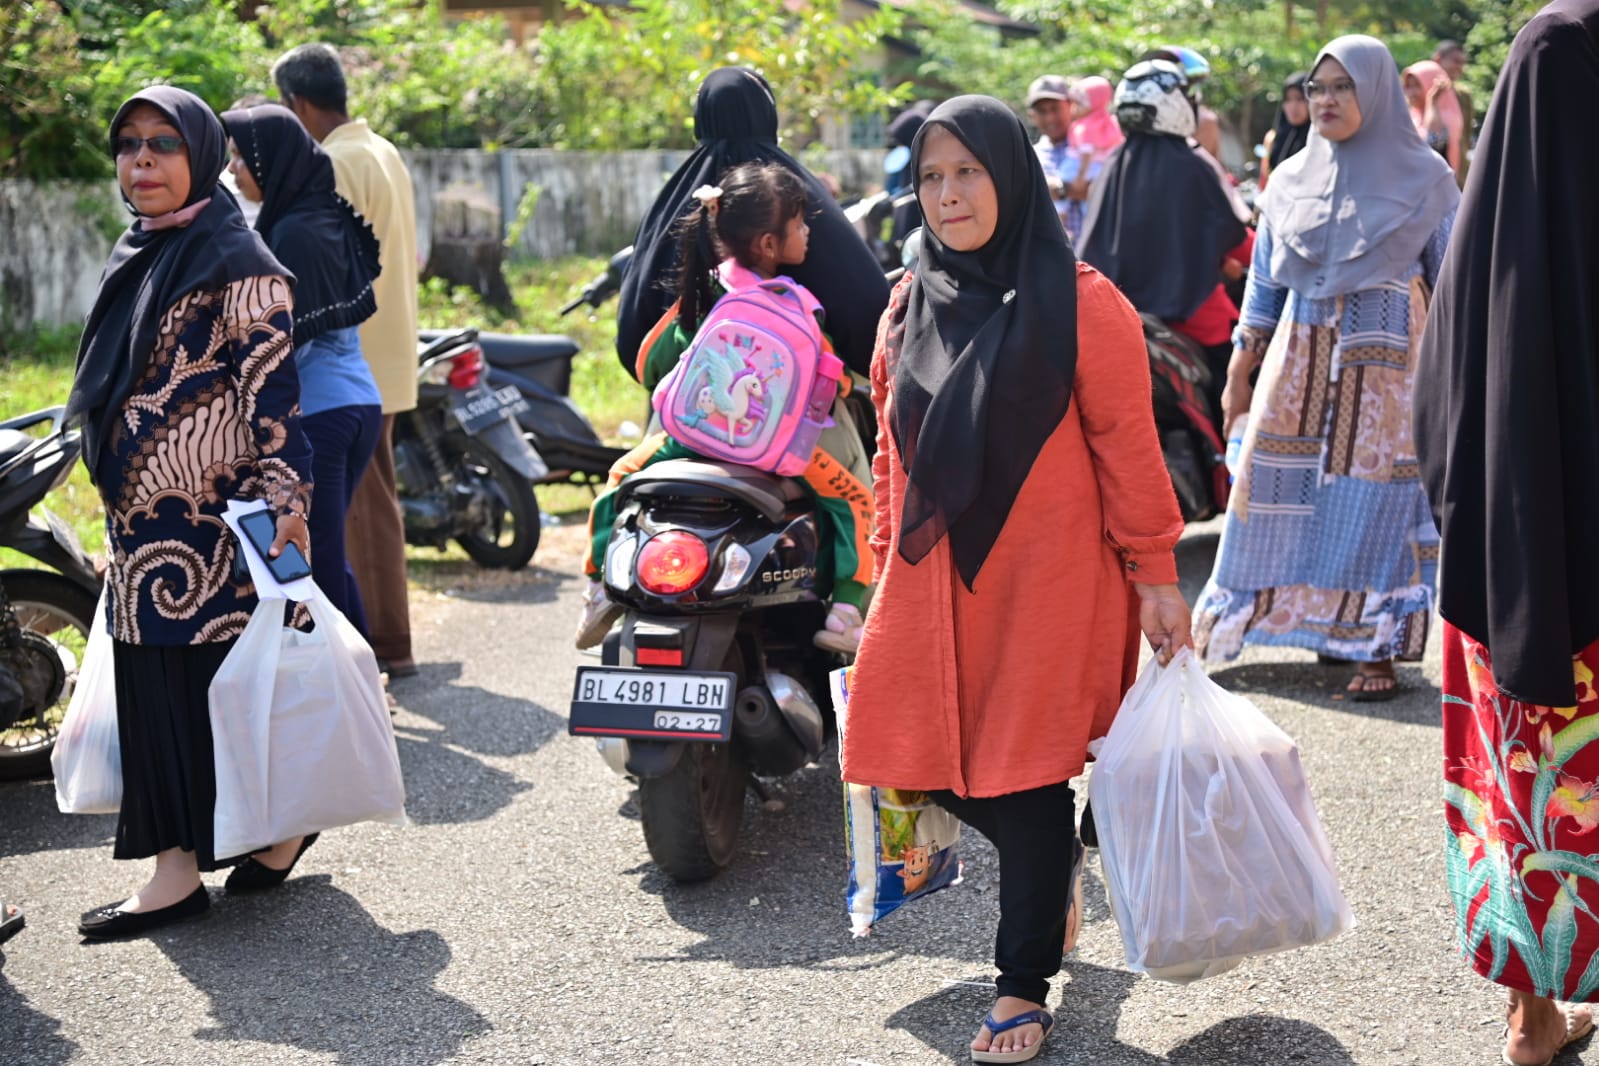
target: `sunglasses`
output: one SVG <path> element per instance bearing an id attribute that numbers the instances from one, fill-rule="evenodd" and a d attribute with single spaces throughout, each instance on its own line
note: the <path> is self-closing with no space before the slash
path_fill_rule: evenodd
<path id="1" fill-rule="evenodd" d="M 113 156 L 118 157 L 137 154 L 143 146 L 148 146 L 152 153 L 159 155 L 174 155 L 181 151 L 187 143 L 183 138 L 173 135 L 159 135 L 145 138 L 133 136 L 118 136 L 112 140 Z"/>

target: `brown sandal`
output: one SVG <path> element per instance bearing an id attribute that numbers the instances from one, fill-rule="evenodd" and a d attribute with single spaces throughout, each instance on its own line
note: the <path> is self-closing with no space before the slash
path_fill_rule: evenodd
<path id="1" fill-rule="evenodd" d="M 1398 694 L 1399 688 L 1397 677 L 1390 666 L 1387 673 L 1374 673 L 1363 670 L 1358 671 L 1346 690 L 1352 700 L 1358 702 L 1382 702 L 1391 700 Z M 1368 687 L 1372 681 L 1388 681 L 1387 686 L 1376 688 Z M 1357 681 L 1360 687 L 1355 687 Z"/>
<path id="2" fill-rule="evenodd" d="M 1551 1066 L 1565 1049 L 1592 1033 L 1595 1027 L 1595 1022 L 1591 1013 L 1579 1023 L 1573 1020 L 1573 1003 L 1556 1003 L 1557 1007 L 1560 1011 L 1566 1023 L 1566 1035 L 1562 1042 L 1546 1060 L 1538 1064 L 1519 1063 L 1510 1057 L 1508 1047 L 1510 1028 L 1508 1024 L 1504 1027 L 1503 1038 L 1507 1045 L 1501 1056 L 1503 1066 Z"/>

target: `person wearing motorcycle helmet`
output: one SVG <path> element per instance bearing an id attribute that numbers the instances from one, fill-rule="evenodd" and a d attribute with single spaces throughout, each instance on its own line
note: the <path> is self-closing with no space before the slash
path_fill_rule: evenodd
<path id="1" fill-rule="evenodd" d="M 1220 390 L 1231 348 L 1228 340 L 1237 314 L 1220 283 L 1223 263 L 1230 256 L 1247 257 L 1247 214 L 1228 197 L 1203 153 L 1189 144 L 1197 115 L 1187 76 L 1178 64 L 1165 59 L 1143 60 L 1129 69 L 1116 89 L 1112 107 L 1128 139 L 1112 153 L 1091 199 L 1079 249 L 1082 259 L 1112 279 L 1140 312 L 1158 318 L 1205 349 L 1214 371 L 1210 400 L 1219 413 Z"/>
<path id="2" fill-rule="evenodd" d="M 1220 127 L 1219 115 L 1202 104 L 1202 87 L 1211 77 L 1211 69 L 1207 60 L 1198 52 L 1182 46 L 1164 46 L 1145 53 L 1142 60 L 1162 60 L 1173 63 L 1180 67 L 1188 81 L 1190 92 L 1195 108 L 1195 131 L 1188 135 L 1219 162 L 1221 154 Z"/>

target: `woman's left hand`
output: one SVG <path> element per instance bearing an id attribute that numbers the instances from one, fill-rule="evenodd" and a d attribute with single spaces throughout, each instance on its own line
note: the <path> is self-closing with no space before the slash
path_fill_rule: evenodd
<path id="1" fill-rule="evenodd" d="M 308 525 L 303 517 L 293 514 L 284 514 L 276 520 L 276 536 L 268 552 L 269 558 L 277 558 L 286 544 L 293 542 L 309 561 L 310 555 Z"/>
<path id="2" fill-rule="evenodd" d="M 1140 597 L 1139 624 L 1162 666 L 1168 663 L 1180 648 L 1193 646 L 1190 609 L 1177 585 L 1148 585 L 1135 583 L 1134 587 Z"/>

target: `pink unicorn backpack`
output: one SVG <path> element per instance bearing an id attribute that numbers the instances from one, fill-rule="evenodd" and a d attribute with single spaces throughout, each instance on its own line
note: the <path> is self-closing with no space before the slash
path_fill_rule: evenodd
<path id="1" fill-rule="evenodd" d="M 727 292 L 715 303 L 675 368 L 657 386 L 651 399 L 667 434 L 704 457 L 745 465 L 783 476 L 799 475 L 808 467 L 821 431 L 832 424 L 830 413 L 843 373 L 842 361 L 826 350 L 819 320 L 820 306 L 808 290 L 786 277 L 765 280 L 728 259 L 717 270 Z"/>

